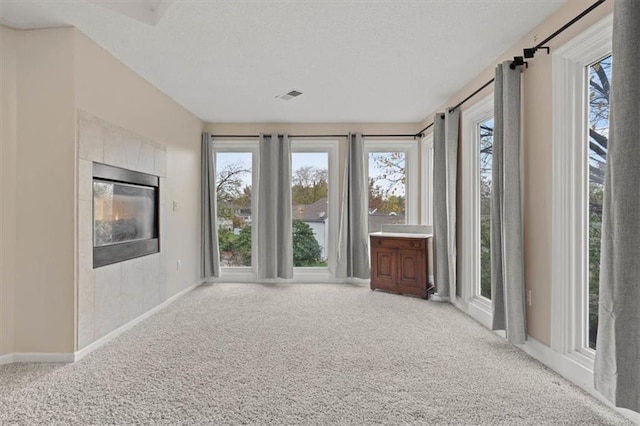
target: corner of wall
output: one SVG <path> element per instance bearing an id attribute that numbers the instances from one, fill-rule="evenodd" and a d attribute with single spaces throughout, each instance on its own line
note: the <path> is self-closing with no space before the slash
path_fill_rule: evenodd
<path id="1" fill-rule="evenodd" d="M 75 280 L 74 266 L 75 212 L 74 182 L 75 178 L 75 123 L 74 48 L 72 27 L 16 32 L 17 99 L 16 202 L 15 227 L 20 236 L 16 243 L 15 316 L 15 338 L 14 351 L 22 353 L 71 353 L 74 348 Z"/>

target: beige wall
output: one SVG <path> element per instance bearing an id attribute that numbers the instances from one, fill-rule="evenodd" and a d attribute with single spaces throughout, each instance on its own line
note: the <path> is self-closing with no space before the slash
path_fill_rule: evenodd
<path id="1" fill-rule="evenodd" d="M 0 356 L 13 352 L 13 310 L 14 300 L 15 266 L 16 234 L 15 230 L 16 216 L 15 199 L 16 195 L 17 115 L 16 35 L 14 31 L 0 26 L 0 199 Z"/>
<path id="2" fill-rule="evenodd" d="M 74 46 L 72 29 L 54 29 L 15 32 L 18 39 L 17 60 L 17 143 L 16 228 L 17 232 L 14 327 L 14 352 L 70 352 L 74 349 L 75 245 L 75 156 L 74 71 L 73 66 Z"/>
<path id="3" fill-rule="evenodd" d="M 544 51 L 539 51 L 534 59 L 529 60 L 529 68 L 523 71 L 523 118 L 524 214 L 525 262 L 526 286 L 532 295 L 532 305 L 528 310 L 528 320 L 529 334 L 545 344 L 550 345 L 551 267 L 551 164 L 552 130 L 551 55 L 547 55 Z M 518 42 L 510 49 L 494 61 L 497 63 L 522 55 L 522 48 L 534 46 L 589 6 L 582 0 L 569 0 L 560 10 Z M 557 48 L 608 14 L 612 12 L 613 2 L 606 2 L 548 44 L 552 52 Z M 455 105 L 495 75 L 493 65 L 483 71 L 437 110 L 442 111 L 445 107 Z M 493 91 L 492 85 L 463 106 L 462 112 Z M 422 123 L 423 127 L 432 122 L 433 110 Z"/>
<path id="4" fill-rule="evenodd" d="M 131 70 L 76 29 L 75 34 L 76 55 L 75 59 L 76 85 L 76 107 L 108 122 L 150 139 L 167 147 L 167 168 L 165 194 L 168 206 L 165 224 L 166 230 L 162 239 L 162 251 L 166 250 L 167 284 L 166 296 L 170 297 L 198 281 L 200 276 L 200 143 L 203 123 L 196 117 Z M 171 206 L 174 199 L 178 204 L 177 212 L 172 210 Z M 176 265 L 179 259 L 183 264 L 178 272 Z"/>

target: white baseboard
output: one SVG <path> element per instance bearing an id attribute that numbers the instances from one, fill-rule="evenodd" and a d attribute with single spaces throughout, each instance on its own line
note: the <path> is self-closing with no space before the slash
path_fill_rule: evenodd
<path id="1" fill-rule="evenodd" d="M 611 408 L 615 410 L 635 423 L 640 425 L 640 414 L 629 410 L 616 407 L 607 400 L 598 392 L 594 389 L 593 370 L 587 366 L 585 362 L 580 362 L 577 357 L 570 355 L 559 353 L 531 336 L 527 336 L 527 340 L 525 344 L 516 346 L 588 393 Z M 486 312 L 482 307 L 473 303 L 465 302 L 457 298 L 455 306 L 463 312 L 489 329 L 491 329 L 491 315 Z M 504 331 L 493 331 L 503 339 L 506 338 Z"/>
<path id="2" fill-rule="evenodd" d="M 607 400 L 594 388 L 593 371 L 570 356 L 557 352 L 529 335 L 524 345 L 516 345 L 525 352 L 573 383 L 581 388 L 597 399 L 618 412 L 636 424 L 640 424 L 640 413 L 625 409 L 616 407 Z"/>
<path id="3" fill-rule="evenodd" d="M 69 363 L 74 361 L 74 353 L 49 353 L 35 352 L 31 353 L 27 352 L 21 352 L 19 353 L 14 353 L 2 355 L 0 357 L 0 365 L 15 363 L 33 362 L 38 363 Z"/>
<path id="4" fill-rule="evenodd" d="M 13 353 L 13 362 L 19 363 L 20 362 L 26 362 L 49 363 L 66 363 L 73 362 L 74 358 L 74 353 Z"/>
<path id="5" fill-rule="evenodd" d="M 258 279 L 251 273 L 240 271 L 225 271 L 221 277 L 206 280 L 202 283 L 213 284 L 339 284 L 362 285 L 369 285 L 370 279 L 350 278 L 333 278 L 328 271 L 319 271 L 309 268 L 309 270 L 294 271 L 294 277 L 289 279 Z"/>
<path id="6" fill-rule="evenodd" d="M 31 362 L 42 363 L 66 363 L 73 362 L 74 358 L 74 353 L 42 353 L 38 352 L 34 353 L 28 353 L 13 353 L 0 356 L 0 365 L 15 363 Z"/>
<path id="7" fill-rule="evenodd" d="M 146 319 L 163 309 L 175 301 L 202 284 L 203 282 L 199 281 L 171 297 L 162 303 L 129 322 L 74 353 L 70 362 L 78 361 L 91 352 L 107 343 L 135 326 Z"/>
<path id="8" fill-rule="evenodd" d="M 185 289 L 143 314 L 82 349 L 73 353 L 13 353 L 0 356 L 0 365 L 21 362 L 36 362 L 45 363 L 50 362 L 71 363 L 79 360 L 94 350 L 120 335 L 147 318 L 161 310 L 203 283 L 199 282 Z"/>
<path id="9" fill-rule="evenodd" d="M 0 365 L 8 364 L 13 362 L 13 354 L 9 353 L 11 354 L 0 355 Z"/>

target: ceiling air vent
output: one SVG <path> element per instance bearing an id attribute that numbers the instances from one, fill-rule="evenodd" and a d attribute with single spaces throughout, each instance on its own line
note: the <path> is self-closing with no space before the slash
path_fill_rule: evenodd
<path id="1" fill-rule="evenodd" d="M 287 101 L 299 96 L 302 95 L 302 92 L 298 90 L 293 89 L 283 94 L 276 96 L 276 98 Z"/>

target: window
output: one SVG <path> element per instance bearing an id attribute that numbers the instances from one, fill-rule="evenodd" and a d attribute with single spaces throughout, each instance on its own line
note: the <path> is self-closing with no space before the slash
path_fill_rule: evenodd
<path id="1" fill-rule="evenodd" d="M 292 140 L 292 193 L 293 259 L 294 267 L 298 268 L 297 277 L 300 277 L 300 271 L 308 270 L 305 276 L 309 279 L 324 279 L 316 272 L 320 268 L 325 271 L 322 276 L 329 279 L 336 262 L 338 230 L 338 150 L 339 142 L 335 140 L 302 140 Z"/>
<path id="2" fill-rule="evenodd" d="M 461 212 L 460 266 L 461 270 L 460 277 L 462 302 L 461 306 L 467 313 L 487 327 L 491 326 L 492 313 L 491 300 L 491 257 L 490 253 L 491 217 L 491 197 L 493 134 L 493 126 L 494 102 L 493 95 L 484 98 L 462 112 L 461 157 L 461 178 L 462 192 L 461 203 L 458 208 Z"/>
<path id="3" fill-rule="evenodd" d="M 248 268 L 254 264 L 254 252 L 252 220 L 255 209 L 252 193 L 254 179 L 255 163 L 257 159 L 257 143 L 251 142 L 234 142 L 214 141 L 214 148 L 216 175 L 216 189 L 218 232 L 218 238 L 221 268 Z"/>
<path id="4" fill-rule="evenodd" d="M 329 156 L 327 152 L 293 152 L 292 157 L 292 193 L 293 245 L 293 259 L 294 267 L 305 267 L 314 266 L 327 267 L 329 222 L 328 211 L 328 184 Z"/>
<path id="5" fill-rule="evenodd" d="M 600 238 L 604 165 L 606 161 L 606 141 L 608 133 L 608 84 L 612 66 L 611 51 L 612 17 L 608 16 L 553 52 L 553 103 L 552 188 L 553 192 L 552 209 L 552 293 L 551 320 L 554 325 L 551 329 L 551 347 L 591 370 L 593 366 L 597 321 Z"/>
<path id="6" fill-rule="evenodd" d="M 493 137 L 493 128 L 494 126 L 493 117 L 484 121 L 478 125 L 479 153 L 479 192 L 480 206 L 479 219 L 480 241 L 479 251 L 480 255 L 480 283 L 479 294 L 483 297 L 491 299 L 491 248 L 490 244 L 491 234 L 491 209 L 492 159 Z"/>
<path id="7" fill-rule="evenodd" d="M 365 141 L 365 147 L 368 163 L 368 175 L 369 217 L 368 224 L 369 232 L 379 232 L 382 225 L 391 224 L 403 224 L 416 223 L 417 193 L 417 180 L 415 176 L 417 172 L 417 142 L 397 142 Z"/>
<path id="8" fill-rule="evenodd" d="M 610 83 L 612 64 L 612 56 L 608 56 L 588 66 L 588 129 L 589 135 L 587 139 L 589 146 L 588 164 L 589 169 L 588 204 L 588 263 L 589 267 L 588 280 L 588 322 L 587 326 L 588 340 L 588 346 L 592 349 L 596 350 L 596 342 L 598 319 L 598 306 L 601 238 L 602 208 L 604 189 L 604 178 L 607 155 L 607 145 L 609 129 L 609 105 Z"/>

